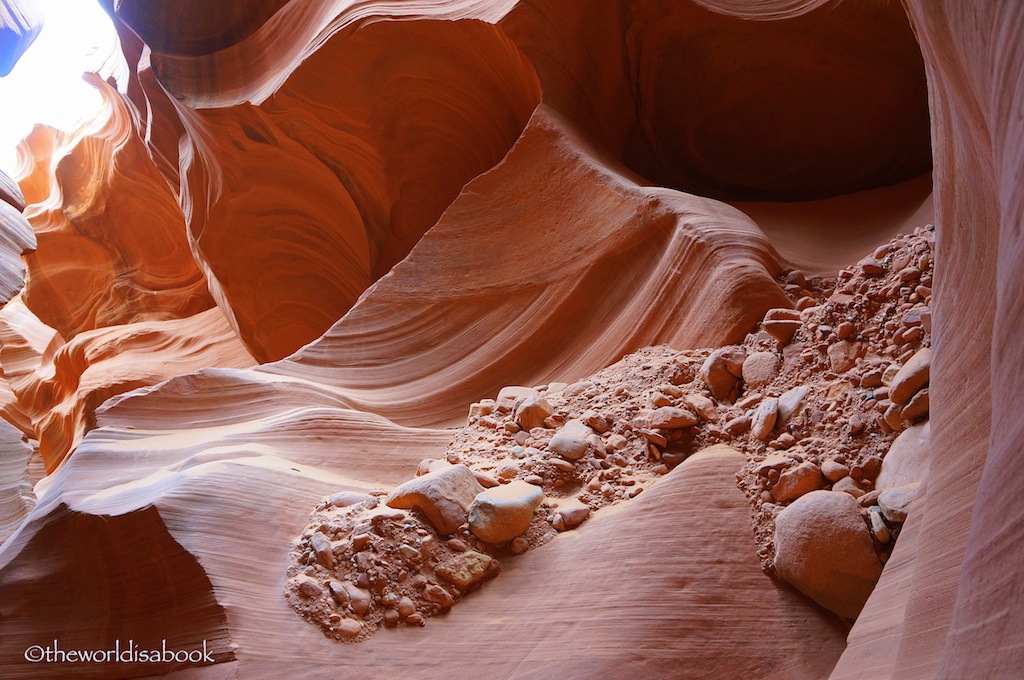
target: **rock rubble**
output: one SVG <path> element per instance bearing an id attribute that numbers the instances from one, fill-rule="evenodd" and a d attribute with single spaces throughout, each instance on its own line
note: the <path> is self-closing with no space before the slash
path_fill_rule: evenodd
<path id="1" fill-rule="evenodd" d="M 757 553 L 766 572 L 778 575 L 843 618 L 855 618 L 889 555 L 917 492 L 921 466 L 915 462 L 895 464 L 892 473 L 885 472 L 885 457 L 900 431 L 917 432 L 927 423 L 930 330 L 931 228 L 898 237 L 834 279 L 807 277 L 791 270 L 780 278 L 796 309 L 773 308 L 741 343 L 727 347 L 680 351 L 663 346 L 640 349 L 598 373 L 572 383 L 503 387 L 496 396 L 471 404 L 467 424 L 454 433 L 443 460 L 424 459 L 413 477 L 390 492 L 367 496 L 341 491 L 319 506 L 293 549 L 286 595 L 294 608 L 333 638 L 359 641 L 382 626 L 421 625 L 500 572 L 500 564 L 592 519 L 601 508 L 635 498 L 697 450 L 725 443 L 748 456 L 736 480 L 751 501 Z M 887 474 L 902 483 L 898 489 L 877 488 Z"/>

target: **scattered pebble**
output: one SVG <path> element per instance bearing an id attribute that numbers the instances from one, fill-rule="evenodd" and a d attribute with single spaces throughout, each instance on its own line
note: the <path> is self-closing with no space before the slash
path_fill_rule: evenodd
<path id="1" fill-rule="evenodd" d="M 811 462 L 805 462 L 788 470 L 780 475 L 772 490 L 774 496 L 777 502 L 785 502 L 792 501 L 806 494 L 821 488 L 824 484 L 824 479 L 818 466 Z"/>
<path id="2" fill-rule="evenodd" d="M 768 437 L 773 431 L 778 415 L 778 398 L 771 397 L 761 401 L 754 413 L 751 423 L 751 434 L 757 439 L 762 440 Z"/>

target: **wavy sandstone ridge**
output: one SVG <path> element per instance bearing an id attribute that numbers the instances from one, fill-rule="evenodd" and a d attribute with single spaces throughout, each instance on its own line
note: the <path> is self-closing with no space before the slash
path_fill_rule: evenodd
<path id="1" fill-rule="evenodd" d="M 499 161 L 520 133 L 539 96 L 535 75 L 513 44 L 491 25 L 469 21 L 381 23 L 368 26 L 347 40 L 333 39 L 310 57 L 259 108 L 249 105 L 190 113 L 187 120 L 193 145 L 184 161 L 182 201 L 192 242 L 221 306 L 228 311 L 243 341 L 260 361 L 280 359 L 317 337 L 349 309 L 370 283 L 402 259 L 469 180 Z M 336 64 L 371 63 L 373 69 L 337 69 Z M 412 110 L 425 117 L 406 116 Z"/>
<path id="2" fill-rule="evenodd" d="M 32 448 L 24 443 L 22 433 L 6 422 L 0 422 L 0 512 L 0 519 L 0 543 L 16 530 L 36 502 L 29 479 L 29 464 Z"/>
<path id="3" fill-rule="evenodd" d="M 69 340 L 79 333 L 101 327 L 147 320 L 162 320 L 190 316 L 214 306 L 203 277 L 192 258 L 175 198 L 147 155 L 132 123 L 131 113 L 112 86 L 94 76 L 89 82 L 102 93 L 106 107 L 102 123 L 70 135 L 38 127 L 21 146 L 22 170 L 33 179 L 26 186 L 29 204 L 26 213 L 40 244 L 26 260 L 30 279 L 22 300 L 41 320 Z"/>
<path id="4" fill-rule="evenodd" d="M 128 74 L 112 84 L 93 78 L 109 105 L 105 119 L 72 134 L 38 128 L 24 145 L 21 188 L 38 241 L 25 294 L 0 309 L 0 414 L 36 443 L 49 474 L 26 492 L 39 464 L 12 429 L 0 449 L 0 499 L 15 519 L 0 526 L 0 622 L 5 675 L 37 678 L 155 670 L 25 664 L 23 649 L 58 635 L 62 647 L 104 647 L 129 635 L 215 649 L 216 663 L 185 670 L 189 677 L 537 677 L 1010 678 L 1021 664 L 1019 459 L 1021 272 L 1022 9 L 1005 1 L 838 2 L 827 0 L 594 0 L 478 0 L 389 3 L 343 1 L 222 3 L 123 0 L 113 4 Z M 928 387 L 935 424 L 927 478 L 876 589 L 852 628 L 758 567 L 749 503 L 735 480 L 748 457 L 720 447 L 692 455 L 642 493 L 517 557 L 498 579 L 425 627 L 386 628 L 368 641 L 345 647 L 297 617 L 284 598 L 289 546 L 321 499 L 336 492 L 383 493 L 413 477 L 422 458 L 444 458 L 456 424 L 504 386 L 572 383 L 649 344 L 692 350 L 742 343 L 778 351 L 773 335 L 756 327 L 771 308 L 791 325 L 802 319 L 791 302 L 808 282 L 796 268 L 824 279 L 935 217 L 935 280 L 899 294 L 926 304 L 935 355 Z M 18 227 L 0 283 L 18 292 L 15 256 L 32 246 Z M 867 257 L 841 297 L 867 296 L 877 260 Z M 814 306 L 803 334 L 823 331 Z M 0 182 L 0 197 L 20 211 L 18 197 Z"/>
<path id="5" fill-rule="evenodd" d="M 1014 677 L 1024 659 L 1020 639 L 1020 508 L 1009 488 L 1022 474 L 1019 457 L 1020 421 L 1015 415 L 1024 397 L 1020 382 L 1009 368 L 1021 362 L 1021 272 L 1019 226 L 1024 218 L 1024 199 L 1019 189 L 1024 170 L 1021 82 L 1024 71 L 1017 56 L 1024 36 L 1024 9 L 1014 3 L 988 2 L 967 5 L 913 1 L 909 5 L 929 71 L 936 169 L 937 263 L 943 263 L 936 308 L 936 364 L 932 379 L 935 408 L 930 470 L 924 507 L 909 525 L 916 535 L 894 553 L 900 569 L 885 572 L 865 611 L 865 624 L 853 629 L 848 650 L 833 673 L 836 678 Z"/>
<path id="6" fill-rule="evenodd" d="M 108 397 L 182 373 L 208 366 L 246 367 L 254 363 L 208 292 L 206 279 L 193 258 L 176 196 L 149 156 L 136 126 L 137 112 L 109 83 L 92 74 L 88 79 L 102 94 L 106 107 L 98 119 L 69 134 L 38 125 L 20 147 L 21 191 L 8 192 L 25 210 L 25 217 L 15 215 L 23 223 L 34 252 L 26 256 L 28 286 L 0 312 L 0 361 L 4 374 L 0 408 L 6 419 L 37 441 L 43 464 L 52 472 L 95 423 L 93 410 Z"/>
<path id="7" fill-rule="evenodd" d="M 505 384 L 535 384 L 551 379 L 571 381 L 597 370 L 639 346 L 663 343 L 692 347 L 736 341 L 768 308 L 790 304 L 773 278 L 780 266 L 768 243 L 744 215 L 721 203 L 665 189 L 644 188 L 580 139 L 566 122 L 544 106 L 537 109 L 525 132 L 500 165 L 472 181 L 404 261 L 367 291 L 359 303 L 320 339 L 286 359 L 258 370 L 320 382 L 342 391 L 357 408 L 374 411 L 404 424 L 454 424 L 463 418 L 467 403 L 496 391 Z M 397 365 L 388 357 L 403 357 Z"/>

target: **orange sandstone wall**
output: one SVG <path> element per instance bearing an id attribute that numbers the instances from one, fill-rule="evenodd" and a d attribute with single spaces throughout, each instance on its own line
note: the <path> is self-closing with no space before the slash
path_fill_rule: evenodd
<path id="1" fill-rule="evenodd" d="M 124 98 L 97 81 L 112 107 L 107 127 L 81 139 L 37 129 L 25 148 L 33 163 L 21 183 L 39 241 L 25 294 L 0 313 L 1 414 L 36 439 L 50 475 L 37 485 L 38 505 L 18 495 L 26 483 L 16 433 L 5 443 L 4 504 L 26 518 L 0 550 L 4 662 L 55 624 L 54 588 L 89 566 L 82 584 L 129 579 L 140 593 L 172 592 L 160 555 L 184 575 L 169 633 L 184 643 L 215 640 L 221 664 L 191 671 L 197 676 L 274 677 L 300 668 L 311 677 L 423 674 L 526 677 L 677 676 L 681 659 L 706 677 L 866 678 L 1009 677 L 1020 667 L 1020 447 L 1021 217 L 1024 10 L 1009 2 L 814 2 L 520 1 L 373 4 L 274 2 L 227 4 L 164 1 L 119 3 L 121 44 L 132 74 Z M 795 264 L 824 274 L 933 214 L 927 178 L 933 152 L 938 252 L 934 290 L 933 461 L 925 495 L 848 641 L 844 627 L 757 570 L 745 501 L 733 482 L 741 461 L 720 452 L 693 457 L 638 502 L 524 558 L 521 569 L 430 628 L 380 635 L 352 656 L 293 615 L 280 596 L 287 545 L 319 497 L 341 489 L 364 491 L 401 482 L 421 458 L 440 455 L 468 405 L 507 384 L 575 380 L 644 345 L 712 346 L 735 342 L 769 309 L 789 304 L 775 277 Z M 62 643 L 99 644 L 126 620 L 157 631 L 149 611 L 89 598 L 76 603 Z M 104 550 L 87 537 L 110 514 L 119 528 Z M 13 667 L 15 677 L 44 677 L 39 668 Z M 54 537 L 74 530 L 76 538 L 52 552 Z"/>
<path id="2" fill-rule="evenodd" d="M 911 2 L 907 3 L 928 67 L 935 163 L 937 238 L 935 305 L 936 361 L 933 374 L 933 442 L 925 508 L 915 520 L 914 540 L 898 548 L 899 571 L 886 570 L 865 611 L 865 618 L 851 633 L 850 648 L 837 667 L 833 678 L 921 678 L 1014 677 L 1024 661 L 1020 639 L 1021 560 L 1020 509 L 1014 490 L 1021 479 L 1019 406 L 1024 396 L 1016 369 L 1024 357 L 1020 336 L 1024 321 L 1020 256 L 1024 200 L 1020 190 L 1024 169 L 1024 69 L 1020 58 L 1024 32 L 1024 8 L 1012 2 Z M 875 644 L 882 653 L 866 653 Z"/>

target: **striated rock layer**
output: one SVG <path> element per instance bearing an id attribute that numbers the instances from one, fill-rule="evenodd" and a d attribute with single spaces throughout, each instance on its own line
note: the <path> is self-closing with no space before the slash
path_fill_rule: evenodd
<path id="1" fill-rule="evenodd" d="M 49 474 L 27 491 L 40 462 L 12 428 L 4 429 L 0 473 L 6 540 L 0 547 L 0 651 L 5 677 L 67 677 L 165 672 L 174 668 L 26 664 L 24 648 L 58 637 L 63 648 L 103 648 L 131 635 L 194 650 L 206 640 L 216 663 L 184 671 L 191 677 L 349 676 L 895 678 L 1011 677 L 1021 665 L 1020 503 L 1021 307 L 1022 9 L 1010 2 L 775 0 L 594 0 L 470 0 L 428 3 L 122 1 L 113 4 L 128 75 L 91 79 L 109 105 L 104 119 L 71 134 L 38 127 L 22 147 L 24 210 L 38 238 L 25 292 L 0 310 L 0 415 L 35 442 Z M 735 482 L 746 458 L 715 448 L 690 456 L 645 492 L 516 557 L 515 567 L 424 628 L 386 628 L 358 646 L 340 646 L 294 615 L 284 596 L 289 546 L 321 499 L 337 492 L 383 495 L 412 476 L 422 458 L 442 458 L 469 404 L 495 395 L 502 386 L 571 383 L 646 345 L 665 343 L 679 350 L 764 342 L 798 320 L 789 296 L 801 272 L 828 276 L 934 216 L 937 228 L 930 331 L 935 354 L 924 402 L 935 422 L 927 473 L 895 550 L 853 629 L 759 568 L 748 500 Z M 0 262 L 0 292 L 10 301 L 21 286 L 18 256 L 34 247 L 17 192 L 0 182 L 7 247 Z M 770 384 L 771 356 L 732 367 L 727 383 Z M 769 396 L 752 424 L 767 437 L 782 405 Z M 821 376 L 847 372 L 857 357 L 830 353 Z"/>
<path id="2" fill-rule="evenodd" d="M 766 239 L 743 214 L 719 202 L 669 190 L 639 186 L 629 174 L 583 142 L 564 120 L 542 105 L 520 139 L 499 166 L 475 179 L 402 263 L 374 285 L 348 314 L 318 340 L 288 358 L 258 370 L 324 383 L 342 391 L 359 408 L 374 411 L 404 424 L 451 424 L 464 415 L 466 404 L 507 384 L 536 384 L 551 379 L 571 381 L 605 366 L 638 346 L 662 343 L 684 346 L 718 345 L 739 339 L 770 308 L 790 304 L 773 278 L 781 265 Z M 404 357 L 397 365 L 388 358 Z"/>
<path id="3" fill-rule="evenodd" d="M 20 256 L 29 253 L 37 247 L 37 240 L 31 226 L 22 214 L 26 206 L 24 197 L 19 187 L 8 175 L 0 170 L 0 303 L 6 304 L 13 297 L 22 290 L 25 280 L 25 268 Z M 0 36 L 7 27 L 0 22 Z M 0 11 L 4 11 L 5 5 L 0 4 Z"/>
<path id="4" fill-rule="evenodd" d="M 6 422 L 0 422 L 0 543 L 14 532 L 34 505 L 36 499 L 29 481 L 29 460 L 33 449 L 24 443 L 22 433 Z"/>
<path id="5" fill-rule="evenodd" d="M 29 206 L 25 211 L 40 244 L 27 259 L 30 279 L 22 299 L 37 317 L 68 340 L 87 330 L 145 320 L 168 320 L 196 314 L 214 306 L 205 281 L 190 252 L 181 214 L 170 188 L 148 156 L 126 106 L 115 89 L 95 76 L 89 80 L 99 91 L 106 106 L 106 121 L 69 134 L 38 126 L 21 145 L 22 170 L 32 179 L 25 185 Z"/>
<path id="6" fill-rule="evenodd" d="M 1024 34 L 1024 9 L 1015 3 L 992 1 L 973 4 L 911 1 L 908 5 L 927 63 L 932 104 L 936 191 L 938 280 L 935 310 L 936 361 L 932 372 L 933 448 L 923 505 L 908 524 L 915 540 L 902 542 L 894 554 L 899 569 L 886 569 L 861 621 L 851 633 L 850 646 L 832 676 L 838 678 L 1014 677 L 1024 659 L 1021 643 L 1020 520 L 1022 509 L 1016 489 L 1021 478 L 1019 411 L 1024 395 L 1016 369 L 1022 359 L 1022 272 L 1019 257 L 1022 244 L 1019 227 L 1024 217 L 1024 198 L 1019 188 L 1024 169 L 1020 47 Z"/>

